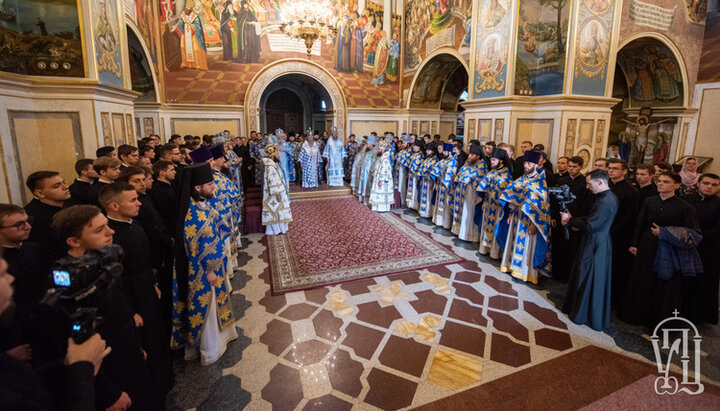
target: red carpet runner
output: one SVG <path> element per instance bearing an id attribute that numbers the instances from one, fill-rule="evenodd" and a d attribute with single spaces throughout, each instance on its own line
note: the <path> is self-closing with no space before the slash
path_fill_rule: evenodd
<path id="1" fill-rule="evenodd" d="M 291 203 L 293 220 L 287 235 L 267 237 L 272 283 L 272 290 L 274 294 L 313 288 L 363 278 L 420 269 L 457 262 L 463 260 L 444 246 L 434 241 L 427 235 L 418 231 L 392 213 L 377 214 L 350 196 L 331 199 L 314 199 L 296 200 Z"/>

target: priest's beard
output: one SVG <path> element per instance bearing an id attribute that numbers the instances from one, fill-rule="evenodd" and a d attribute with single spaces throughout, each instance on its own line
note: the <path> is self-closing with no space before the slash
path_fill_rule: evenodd
<path id="1" fill-rule="evenodd" d="M 478 159 L 473 160 L 467 159 L 466 163 L 470 165 L 475 165 L 473 164 L 477 163 Z"/>

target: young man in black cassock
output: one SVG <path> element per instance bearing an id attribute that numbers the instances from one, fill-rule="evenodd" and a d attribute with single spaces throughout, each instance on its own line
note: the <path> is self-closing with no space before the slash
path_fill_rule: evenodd
<path id="1" fill-rule="evenodd" d="M 113 242 L 121 246 L 125 253 L 122 276 L 126 298 L 134 312 L 134 321 L 140 332 L 143 346 L 147 354 L 147 362 L 158 398 L 163 401 L 172 387 L 173 377 L 168 335 L 165 322 L 160 309 L 160 291 L 151 267 L 149 241 L 145 231 L 132 219 L 139 214 L 141 204 L 135 188 L 127 183 L 119 182 L 104 187 L 100 194 L 100 200 L 108 215 L 108 226 L 114 231 Z"/>
<path id="2" fill-rule="evenodd" d="M 698 321 L 713 324 L 718 324 L 718 296 L 720 285 L 720 198 L 717 194 L 720 187 L 720 176 L 713 174 L 703 174 L 698 181 L 698 192 L 685 198 L 696 210 L 703 237 L 702 241 L 698 247 L 698 252 L 702 261 L 704 270 L 690 296 L 694 308 L 691 317 L 692 321 Z"/>
<path id="3" fill-rule="evenodd" d="M 660 227 L 681 227 L 699 230 L 695 211 L 692 206 L 675 195 L 675 190 L 680 186 L 680 176 L 672 172 L 662 172 L 656 181 L 659 195 L 646 199 L 639 214 L 633 234 L 629 250 L 636 258 L 633 268 L 627 280 L 622 303 L 618 312 L 618 317 L 625 322 L 636 325 L 644 325 L 653 328 L 662 320 L 671 316 L 673 311 L 677 309 L 682 315 L 686 310 L 681 305 L 683 278 L 682 274 L 676 273 L 669 279 L 660 279 L 654 267 L 658 249 Z"/>
<path id="4" fill-rule="evenodd" d="M 69 188 L 57 171 L 39 171 L 29 175 L 25 183 L 34 197 L 25 207 L 26 212 L 33 220 L 33 227 L 30 233 L 29 240 L 39 244 L 42 249 L 46 251 L 49 261 L 53 261 L 64 254 L 65 248 L 62 243 L 55 237 L 51 226 L 54 215 L 64 208 L 65 204 L 70 198 Z"/>
<path id="5" fill-rule="evenodd" d="M 658 195 L 657 187 L 653 181 L 654 175 L 654 166 L 645 164 L 643 164 L 638 166 L 635 172 L 635 181 L 634 186 L 638 191 L 639 195 L 638 208 L 642 206 L 646 199 Z"/>
<path id="6" fill-rule="evenodd" d="M 574 217 L 569 213 L 561 213 L 561 223 L 582 232 L 582 239 L 573 265 L 563 309 L 575 323 L 589 326 L 597 331 L 602 331 L 610 325 L 612 245 L 610 231 L 618 209 L 618 200 L 608 186 L 608 174 L 603 170 L 594 170 L 586 176 L 588 190 L 597 196 L 588 217 Z"/>
<path id="7" fill-rule="evenodd" d="M 612 243 L 612 297 L 613 305 L 617 306 L 625 286 L 625 282 L 632 267 L 633 256 L 629 251 L 630 243 L 639 207 L 639 195 L 637 191 L 626 179 L 628 168 L 627 161 L 619 159 L 608 159 L 608 173 L 610 180 L 610 189 L 617 198 L 619 207 L 611 229 Z"/>
<path id="8" fill-rule="evenodd" d="M 71 198 L 68 205 L 84 204 L 88 204 L 91 185 L 98 176 L 93 167 L 94 160 L 90 159 L 80 159 L 75 164 L 75 170 L 78 176 L 75 180 L 69 187 Z"/>
<path id="9" fill-rule="evenodd" d="M 564 230 L 560 222 L 559 205 L 554 197 L 551 197 L 552 233 L 551 237 L 552 245 L 552 275 L 554 279 L 565 282 L 569 278 L 573 262 L 578 251 L 580 239 L 580 232 L 569 229 L 569 239 L 565 238 Z M 568 204 L 568 210 L 574 217 L 584 217 L 587 213 L 585 207 L 586 197 L 593 195 L 587 192 L 585 176 L 582 175 L 581 170 L 585 161 L 580 157 L 573 157 L 568 160 L 568 174 L 556 180 L 556 186 L 568 185 L 575 199 L 572 203 Z"/>

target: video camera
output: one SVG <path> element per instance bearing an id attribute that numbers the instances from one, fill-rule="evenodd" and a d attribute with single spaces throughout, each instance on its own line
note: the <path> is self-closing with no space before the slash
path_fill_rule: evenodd
<path id="1" fill-rule="evenodd" d="M 562 212 L 568 212 L 568 208 L 567 205 L 573 202 L 577 197 L 570 191 L 570 187 L 566 184 L 563 185 L 556 187 L 550 187 L 548 190 L 549 194 L 556 198 L 560 206 Z M 565 239 L 569 241 L 569 230 L 567 226 L 564 227 L 565 235 Z"/>
<path id="2" fill-rule="evenodd" d="M 97 314 L 97 309 L 94 305 L 91 297 L 111 286 L 120 276 L 123 270 L 121 262 L 125 254 L 119 245 L 112 244 L 99 250 L 90 250 L 80 258 L 66 257 L 56 261 L 53 265 L 53 285 L 48 291 L 41 303 L 63 312 L 72 322 L 72 337 L 75 342 L 80 344 L 95 334 L 97 325 L 103 320 Z"/>

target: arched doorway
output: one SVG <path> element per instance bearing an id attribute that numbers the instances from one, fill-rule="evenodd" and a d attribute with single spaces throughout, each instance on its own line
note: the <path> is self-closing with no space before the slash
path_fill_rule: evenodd
<path id="1" fill-rule="evenodd" d="M 251 131 L 261 130 L 265 125 L 263 117 L 263 96 L 268 88 L 272 89 L 277 86 L 272 84 L 276 81 L 286 81 L 301 80 L 305 84 L 312 84 L 311 89 L 318 96 L 325 96 L 325 111 L 320 113 L 325 122 L 325 129 L 329 129 L 328 125 L 337 127 L 339 135 L 345 137 L 346 121 L 346 101 L 343 91 L 336 80 L 328 71 L 318 64 L 299 59 L 283 59 L 265 67 L 254 77 L 249 86 L 246 94 L 244 107 L 246 119 L 246 129 L 248 136 Z M 321 109 L 323 100 L 318 100 L 318 104 Z"/>
<path id="2" fill-rule="evenodd" d="M 130 66 L 130 70 L 132 89 L 142 94 L 135 100 L 138 102 L 157 102 L 157 93 L 150 62 L 148 58 L 147 51 L 142 42 L 131 27 L 127 26 L 128 51 Z"/>
<path id="3" fill-rule="evenodd" d="M 320 132 L 329 130 L 333 123 L 333 107 L 332 100 L 326 88 L 317 80 L 307 75 L 294 73 L 281 76 L 271 82 L 263 91 L 260 101 L 260 132 L 272 132 L 279 127 L 288 132 L 301 133 L 311 128 Z"/>
<path id="4" fill-rule="evenodd" d="M 443 139 L 449 134 L 464 135 L 463 107 L 459 104 L 467 99 L 468 81 L 468 69 L 464 61 L 455 54 L 448 52 L 441 52 L 430 57 L 422 64 L 412 82 L 409 96 L 406 107 L 411 110 L 426 109 L 434 109 L 440 111 L 439 125 L 434 131 L 431 123 L 431 129 L 428 133 L 432 134 L 436 133 L 441 135 Z M 421 121 L 418 130 L 419 134 L 425 134 L 426 130 Z"/>
<path id="5" fill-rule="evenodd" d="M 608 144 L 608 154 L 617 147 L 620 156 L 629 162 L 632 167 L 645 163 L 674 162 L 677 158 L 683 115 L 686 111 L 688 93 L 685 66 L 678 49 L 668 39 L 653 35 L 630 38 L 618 51 L 613 90 L 613 97 L 622 100 L 613 107 Z"/>

